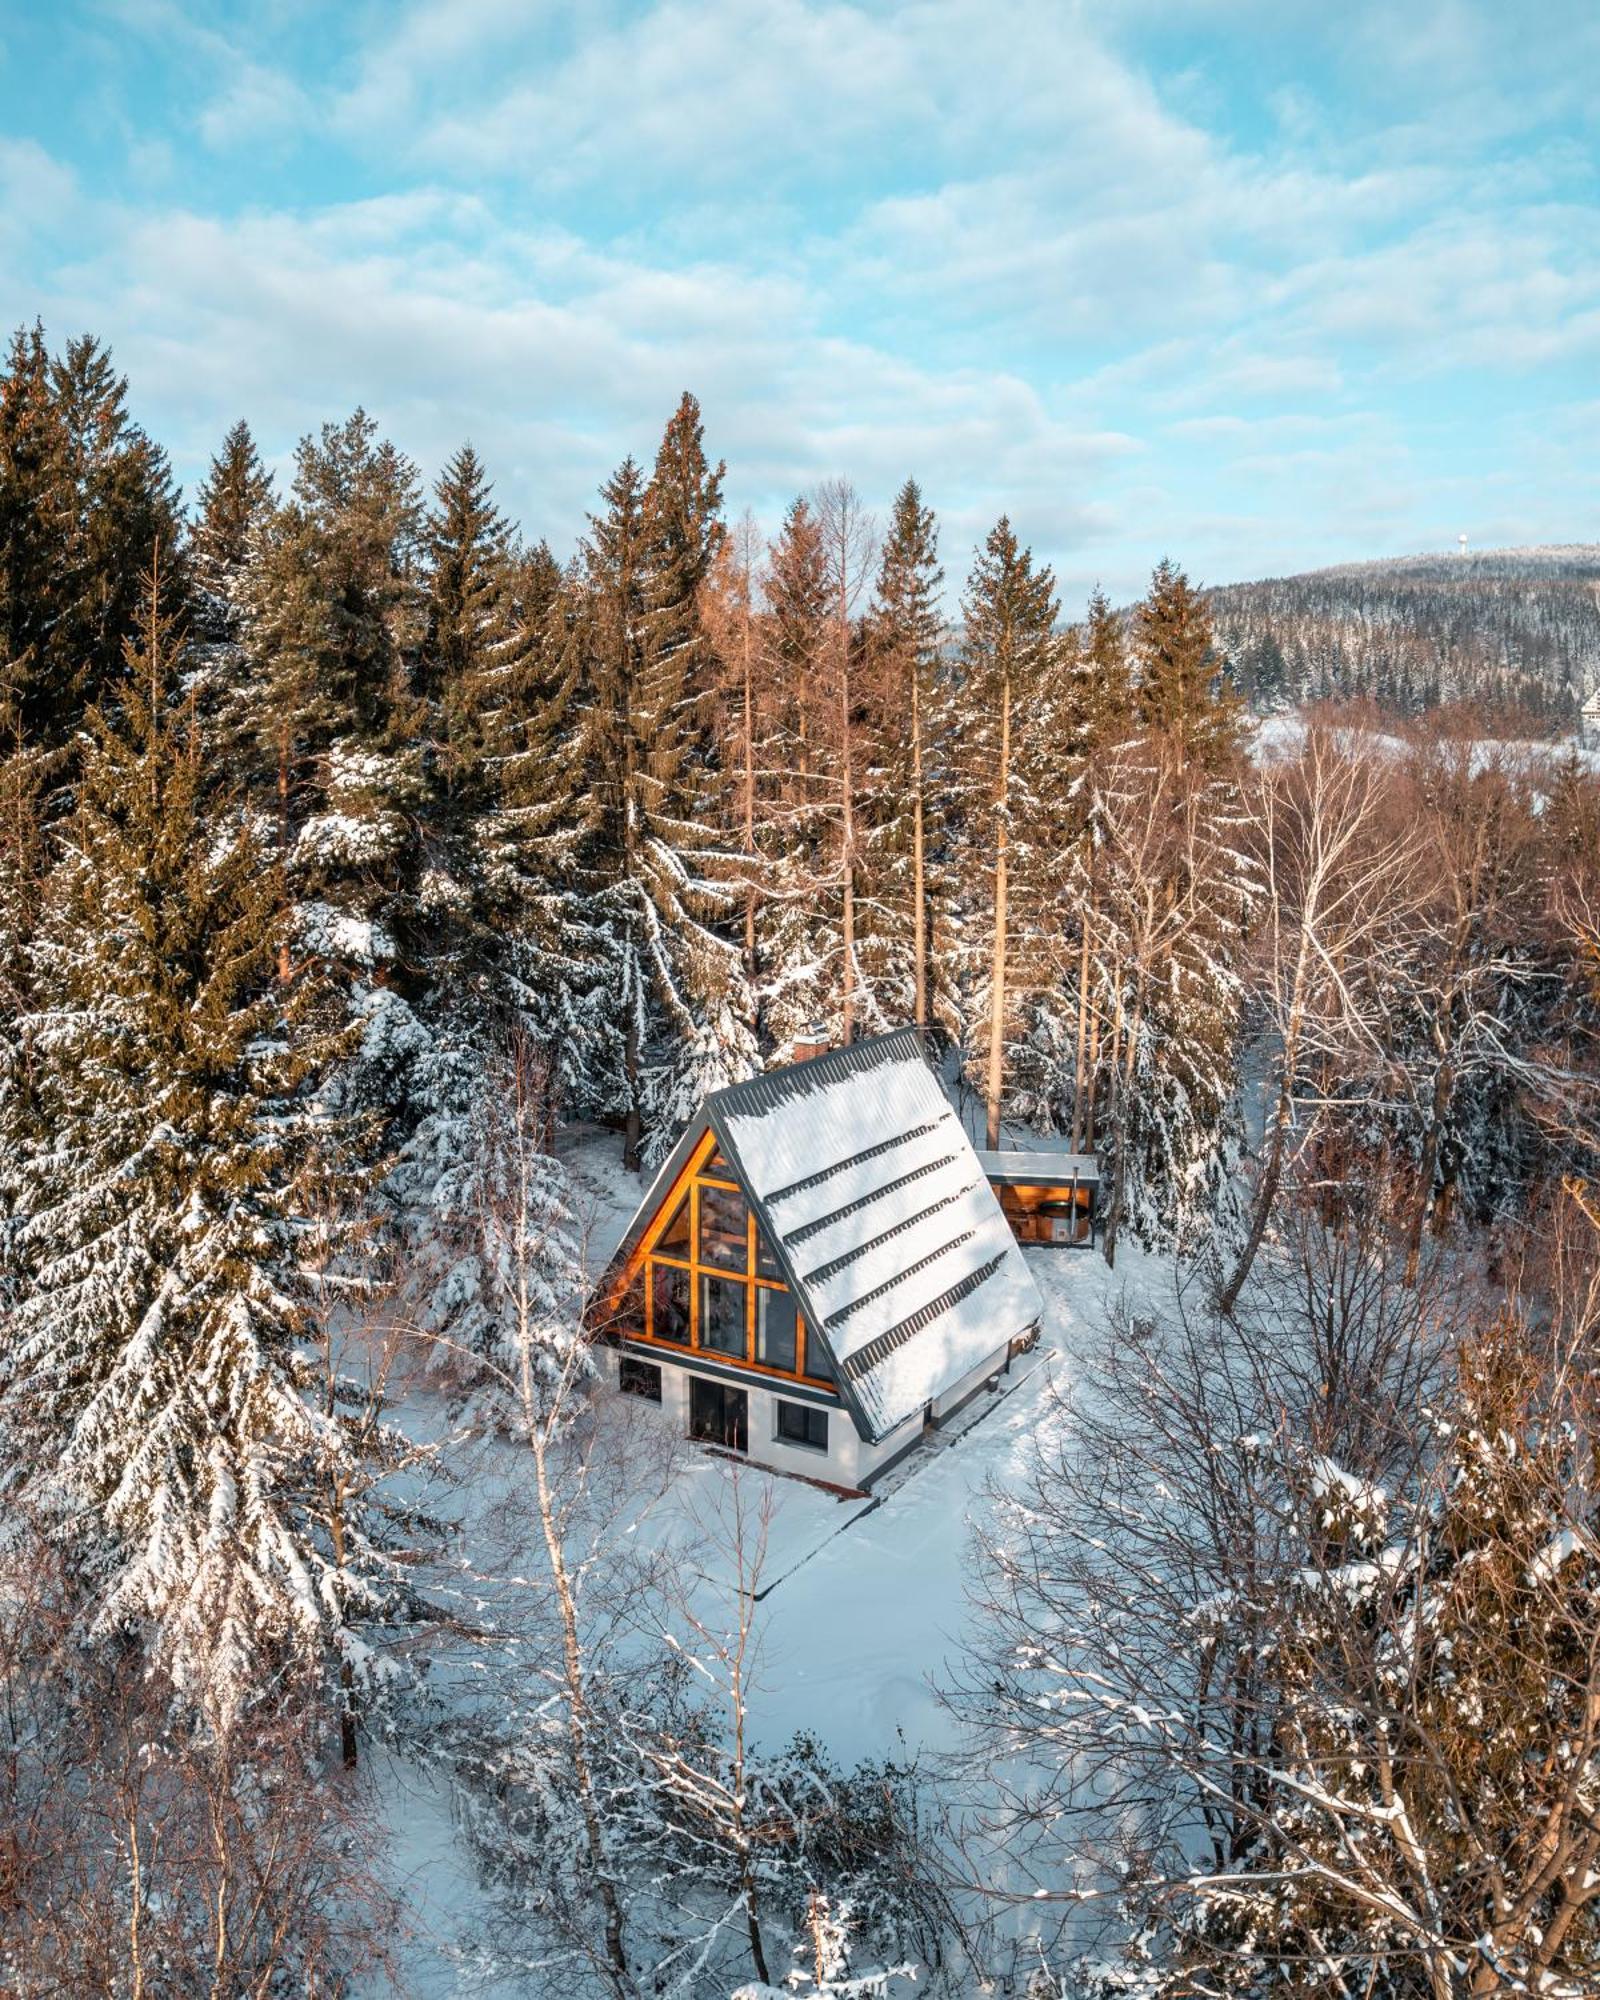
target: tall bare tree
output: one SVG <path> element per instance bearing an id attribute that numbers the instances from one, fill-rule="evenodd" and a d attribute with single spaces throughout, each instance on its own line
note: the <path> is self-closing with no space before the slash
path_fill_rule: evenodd
<path id="1" fill-rule="evenodd" d="M 1387 957 L 1399 946 L 1417 882 L 1419 848 L 1414 833 L 1389 811 L 1389 778 L 1373 749 L 1324 724 L 1310 729 L 1293 757 L 1265 762 L 1247 798 L 1251 844 L 1261 872 L 1258 992 L 1276 1071 L 1246 1239 L 1219 1296 L 1223 1312 L 1232 1310 L 1255 1262 L 1279 1193 L 1296 1119 L 1315 1125 L 1322 1101 L 1302 1088 L 1307 1053 L 1318 1053 L 1347 1073 L 1351 1054 L 1368 1057 L 1382 1042 L 1382 974 Z"/>
<path id="2" fill-rule="evenodd" d="M 841 901 L 841 939 L 840 1039 L 847 1047 L 854 1038 L 859 1005 L 856 927 L 859 789 L 862 776 L 858 706 L 859 638 L 856 613 L 875 555 L 875 527 L 853 486 L 842 477 L 825 481 L 817 491 L 817 511 L 830 597 L 827 700 L 831 708 L 838 820 L 838 871 Z"/>

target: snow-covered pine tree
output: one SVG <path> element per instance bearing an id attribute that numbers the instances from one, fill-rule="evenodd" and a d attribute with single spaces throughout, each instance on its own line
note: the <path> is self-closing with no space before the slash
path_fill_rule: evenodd
<path id="1" fill-rule="evenodd" d="M 21 1201 L 11 1246 L 19 1299 L 4 1333 L 4 1460 L 7 1480 L 52 1510 L 61 1535 L 81 1556 L 97 1631 L 140 1631 L 194 1699 L 223 1721 L 251 1698 L 284 1648 L 331 1655 L 403 1593 L 359 1515 L 335 1554 L 325 1504 L 333 1473 L 368 1458 L 381 1468 L 398 1446 L 382 1422 L 349 1426 L 335 1403 L 315 1408 L 307 1395 L 317 1371 L 305 1350 L 319 1307 L 306 1279 L 315 1217 L 339 1216 L 364 1181 L 357 1132 L 331 1123 L 316 1094 L 341 1046 L 321 979 L 309 969 L 284 986 L 272 974 L 280 910 L 251 834 L 205 821 L 201 747 L 174 690 L 182 664 L 154 579 L 141 643 L 130 644 L 117 715 L 91 712 L 77 810 L 65 827 L 31 955 L 32 1005 L 22 1021 L 27 1088 L 4 1106 Z"/>
<path id="2" fill-rule="evenodd" d="M 549 1371 L 570 1373 L 574 1393 L 591 1377 L 586 1349 L 579 1353 L 585 1284 L 580 1230 L 569 1176 L 547 1149 L 556 1118 L 555 1073 L 542 1043 L 518 1027 L 480 1038 L 472 1074 L 463 1080 L 469 1101 L 439 1151 L 430 1191 L 431 1213 L 417 1241 L 414 1271 L 425 1321 L 465 1380 L 476 1375 L 503 1407 L 526 1423 L 530 1396 L 537 1411 Z"/>
<path id="3" fill-rule="evenodd" d="M 418 688 L 429 742 L 422 827 L 425 847 L 418 910 L 423 981 L 440 999 L 476 980 L 475 1008 L 484 1008 L 491 955 L 486 886 L 478 880 L 477 830 L 493 810 L 496 792 L 491 748 L 485 739 L 530 679 L 524 662 L 538 641 L 518 613 L 510 527 L 494 501 L 491 483 L 474 449 L 466 444 L 445 464 L 423 527 L 426 632 L 419 658 Z"/>
<path id="4" fill-rule="evenodd" d="M 252 540 L 272 501 L 272 478 L 263 465 L 249 425 L 241 419 L 229 429 L 198 490 L 190 541 L 190 567 L 195 600 L 194 630 L 203 639 L 216 643 L 234 640 L 239 627 L 238 586 L 248 562 Z"/>
<path id="5" fill-rule="evenodd" d="M 1243 994 L 1241 941 L 1259 880 L 1243 850 L 1242 812 L 1235 782 L 1179 763 L 1168 740 L 1142 737 L 1096 757 L 1086 803 L 1093 844 L 1094 914 L 1088 976 L 1099 1026 L 1092 1067 L 1092 1132 L 1110 1179 L 1104 1208 L 1106 1256 L 1113 1263 L 1121 1229 L 1129 1226 L 1147 1245 L 1180 1241 L 1215 1220 L 1236 1138 L 1237 1036 Z"/>
<path id="6" fill-rule="evenodd" d="M 757 802 L 767 788 L 756 766 L 768 703 L 761 682 L 760 606 L 762 550 L 760 530 L 748 509 L 722 543 L 701 595 L 702 617 L 721 666 L 717 731 L 723 780 L 723 825 L 737 841 L 741 866 L 743 975 L 754 994 L 758 970 L 757 917 L 762 891 L 760 847 L 757 838 Z"/>
<path id="7" fill-rule="evenodd" d="M 1058 681 L 1056 737 L 1064 759 L 1062 781 L 1050 793 L 1058 846 L 1059 980 L 1047 985 L 1036 1004 L 1028 1066 L 1039 1101 L 1032 1107 L 1035 1123 L 1061 1122 L 1069 1093 L 1072 1150 L 1093 1150 L 1093 1088 L 1100 1022 L 1094 976 L 1097 881 L 1096 857 L 1107 832 L 1103 816 L 1096 820 L 1093 775 L 1098 759 L 1123 747 L 1136 730 L 1124 624 L 1099 586 L 1091 593 L 1084 622 L 1070 636 L 1064 670 Z"/>
<path id="8" fill-rule="evenodd" d="M 49 359 L 40 325 L 13 334 L 0 375 L 0 667 L 5 673 L 9 700 L 31 725 L 35 718 L 35 704 L 20 701 L 25 681 L 41 673 L 40 648 L 46 644 L 49 609 L 57 599 L 61 555 L 58 520 L 50 495 L 58 448 L 56 415 L 51 398 Z"/>
<path id="9" fill-rule="evenodd" d="M 230 789 L 236 789 L 240 772 L 254 763 L 255 747 L 250 734 L 254 691 L 249 684 L 247 656 L 239 641 L 244 619 L 243 593 L 255 544 L 271 515 L 274 483 L 261 461 L 249 426 L 241 420 L 230 428 L 199 489 L 189 543 L 193 679 L 214 754 L 213 761 Z"/>
<path id="10" fill-rule="evenodd" d="M 700 406 L 692 394 L 685 392 L 664 430 L 642 505 L 645 546 L 642 651 L 647 667 L 658 662 L 674 687 L 685 731 L 685 775 L 708 783 L 708 768 L 718 752 L 712 726 L 716 718 L 716 654 L 702 617 L 701 594 L 727 533 L 722 519 L 724 464 L 710 465 L 705 454 Z"/>
<path id="11" fill-rule="evenodd" d="M 1086 618 L 1079 635 L 1079 675 L 1083 685 L 1084 721 L 1093 744 L 1109 744 L 1123 739 L 1134 728 L 1135 708 L 1124 618 L 1111 605 L 1104 591 L 1097 585 L 1088 601 Z"/>
<path id="12" fill-rule="evenodd" d="M 711 467 L 705 454 L 700 406 L 686 391 L 663 433 L 644 498 L 646 558 L 643 642 L 644 683 L 662 728 L 677 738 L 678 853 L 697 878 L 703 935 L 690 940 L 683 991 L 693 997 L 693 1028 L 686 1037 L 669 1030 L 647 1073 L 656 1158 L 708 1093 L 756 1069 L 755 1004 L 729 922 L 739 905 L 743 864 L 720 833 L 725 776 L 715 731 L 718 660 L 703 615 L 703 594 L 726 535 L 722 514 L 723 463 Z"/>
<path id="13" fill-rule="evenodd" d="M 41 327 L 20 330 L 11 343 L 0 382 L 0 665 L 8 672 L 20 730 L 30 745 L 54 751 L 74 737 L 85 702 L 94 701 L 119 670 L 123 642 L 136 626 L 142 587 L 159 550 L 163 612 L 177 613 L 185 597 L 181 517 L 166 455 L 128 415 L 125 383 L 98 342 L 87 336 L 70 341 L 58 358 L 49 357 Z"/>
<path id="14" fill-rule="evenodd" d="M 814 1022 L 830 1019 L 840 982 L 841 932 L 831 895 L 824 892 L 829 868 L 825 821 L 825 774 L 814 709 L 828 634 L 827 568 L 820 521 L 807 499 L 795 499 L 768 549 L 762 675 L 767 698 L 757 766 L 767 775 L 762 844 L 766 890 L 760 913 L 758 945 L 760 1011 L 763 1028 L 781 1056 Z"/>
<path id="15" fill-rule="evenodd" d="M 442 738 L 431 776 L 427 839 L 443 858 L 423 872 L 423 917 L 454 937 L 454 949 L 441 957 L 442 937 L 434 939 L 428 962 L 432 1017 L 480 1036 L 515 1030 L 537 1041 L 549 1066 L 553 1102 L 587 1112 L 604 1099 L 605 1023 L 595 990 L 604 951 L 579 894 L 579 862 L 595 816 L 578 768 L 581 592 L 543 545 L 517 550 L 479 461 L 469 447 L 452 460 L 439 484 L 428 530 L 429 636 L 424 653 L 424 693 L 436 710 Z"/>
<path id="16" fill-rule="evenodd" d="M 1039 840 L 1046 788 L 1060 783 L 1050 755 L 1053 683 L 1063 643 L 1054 630 L 1058 608 L 1052 572 L 1035 564 L 1003 516 L 978 553 L 965 590 L 957 734 L 960 825 L 956 840 L 964 903 L 964 1044 L 969 1063 L 981 1080 L 989 1147 L 998 1146 L 1006 1084 L 1008 1040 L 1016 1033 L 1018 998 L 1037 990 L 1044 976 L 1035 949 L 1045 934 L 1046 878 L 1055 858 Z"/>
<path id="17" fill-rule="evenodd" d="M 420 862 L 414 831 L 422 798 L 425 721 L 414 683 L 424 621 L 418 562 L 421 509 L 416 472 L 360 411 L 299 444 L 293 490 L 266 524 L 244 586 L 244 642 L 257 695 L 252 723 L 263 786 L 258 805 L 272 814 L 289 896 L 299 908 L 303 948 L 358 974 L 376 960 L 398 958 L 411 934 Z"/>
<path id="18" fill-rule="evenodd" d="M 680 596 L 687 588 L 696 600 L 715 549 L 697 424 L 679 409 L 649 487 L 630 458 L 606 484 L 585 553 L 583 724 L 579 750 L 597 811 L 585 859 L 590 914 L 607 936 L 608 976 L 622 1063 L 613 1104 L 625 1121 L 625 1156 L 630 1166 L 658 1158 L 708 1091 L 749 1072 L 755 1061 L 750 1005 L 737 945 L 721 925 L 738 908 L 738 856 L 721 847 L 711 822 L 716 783 L 703 755 L 704 707 L 711 697 L 714 662 Z M 702 561 L 693 559 L 695 523 L 706 537 Z"/>
<path id="19" fill-rule="evenodd" d="M 1164 734 L 1175 747 L 1180 764 L 1195 760 L 1208 770 L 1226 769 L 1236 761 L 1242 738 L 1243 719 L 1240 705 L 1224 675 L 1224 662 L 1216 647 L 1210 614 L 1204 597 L 1173 562 L 1164 559 L 1153 572 L 1149 590 L 1133 614 L 1132 645 L 1135 659 L 1137 712 L 1142 727 Z"/>
<path id="20" fill-rule="evenodd" d="M 869 953 L 876 981 L 898 1017 L 927 1027 L 939 1016 L 939 969 L 948 891 L 943 803 L 948 781 L 950 688 L 943 661 L 945 626 L 939 595 L 945 573 L 939 563 L 937 522 L 914 479 L 908 479 L 896 495 L 884 540 L 868 627 L 870 696 L 875 717 L 866 854 Z"/>

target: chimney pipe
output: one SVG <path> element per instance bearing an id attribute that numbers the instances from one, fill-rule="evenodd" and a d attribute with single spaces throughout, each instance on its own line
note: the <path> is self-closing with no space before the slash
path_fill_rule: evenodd
<path id="1" fill-rule="evenodd" d="M 813 1021 L 797 1034 L 792 1045 L 792 1060 L 798 1063 L 828 1052 L 832 1045 L 832 1039 L 827 1024 L 821 1021 Z"/>

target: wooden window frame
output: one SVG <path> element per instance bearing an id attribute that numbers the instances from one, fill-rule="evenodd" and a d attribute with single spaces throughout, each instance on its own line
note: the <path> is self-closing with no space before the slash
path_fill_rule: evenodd
<path id="1" fill-rule="evenodd" d="M 762 1290 L 793 1294 L 784 1280 L 758 1274 L 756 1245 L 759 1229 L 754 1202 L 735 1180 L 702 1171 L 716 1149 L 715 1134 L 707 1132 L 662 1202 L 612 1290 L 610 1308 L 615 1313 L 635 1279 L 642 1279 L 642 1328 L 625 1336 L 648 1345 L 654 1351 L 684 1359 L 693 1357 L 779 1382 L 800 1384 L 838 1397 L 837 1370 L 829 1380 L 806 1373 L 807 1352 L 812 1335 L 805 1313 L 796 1305 L 796 1361 L 794 1369 L 781 1369 L 755 1359 L 757 1324 L 757 1293 Z M 746 1207 L 746 1258 L 743 1272 L 703 1262 L 700 1256 L 700 1191 L 702 1184 L 741 1195 Z M 701 1287 L 706 1275 L 745 1287 L 745 1350 L 742 1358 L 700 1345 Z M 686 1345 L 657 1337 L 653 1331 L 654 1295 L 651 1266 L 657 1264 L 684 1272 L 689 1280 L 690 1342 Z M 654 1245 L 685 1191 L 690 1205 L 689 1255 L 659 1254 Z"/>

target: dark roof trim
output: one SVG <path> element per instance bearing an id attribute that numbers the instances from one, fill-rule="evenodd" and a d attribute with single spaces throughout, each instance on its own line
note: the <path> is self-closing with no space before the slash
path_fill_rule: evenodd
<path id="1" fill-rule="evenodd" d="M 840 1220 L 852 1214 L 863 1212 L 872 1203 L 952 1164 L 958 1156 L 951 1152 L 914 1169 L 853 1202 L 843 1206 L 790 1233 L 785 1240 L 792 1246 L 797 1247 Z M 831 1270 L 831 1266 L 811 1275 L 824 1275 Z M 920 1127 L 918 1132 L 934 1129 L 930 1127 Z"/>
<path id="2" fill-rule="evenodd" d="M 844 1378 L 851 1381 L 866 1374 L 935 1319 L 970 1295 L 991 1277 L 1003 1261 L 1005 1253 L 1001 1253 L 966 1274 L 952 1286 L 914 1313 L 876 1337 L 848 1359 L 842 1371 Z"/>
<path id="3" fill-rule="evenodd" d="M 839 1309 L 829 1316 L 827 1324 L 830 1328 L 843 1324 L 856 1312 L 883 1295 L 904 1279 L 926 1269 L 971 1240 L 974 1232 L 967 1230 L 952 1238 L 909 1266 L 895 1278 Z"/>
<path id="4" fill-rule="evenodd" d="M 775 1191 L 767 1199 L 772 1203 L 780 1202 L 794 1195 L 821 1185 L 839 1174 L 882 1155 L 938 1129 L 936 1123 L 926 1123 L 911 1128 L 895 1137 L 881 1141 L 841 1160 L 818 1172 Z M 813 1231 L 849 1212 L 851 1204 L 807 1227 Z"/>
<path id="5" fill-rule="evenodd" d="M 968 1182 L 953 1193 L 948 1194 L 876 1235 L 862 1240 L 840 1255 L 805 1274 L 807 1284 L 824 1282 L 842 1271 L 880 1245 L 915 1227 L 932 1215 L 960 1200 L 970 1189 L 972 1183 Z M 839 1316 L 832 1315 L 830 1325 Z"/>
<path id="6" fill-rule="evenodd" d="M 1086 1186 L 1099 1184 L 1100 1173 L 1097 1159 L 1093 1156 L 1049 1151 L 980 1151 L 977 1156 L 986 1180 L 1013 1185 L 1066 1186 L 1074 1183 Z"/>

